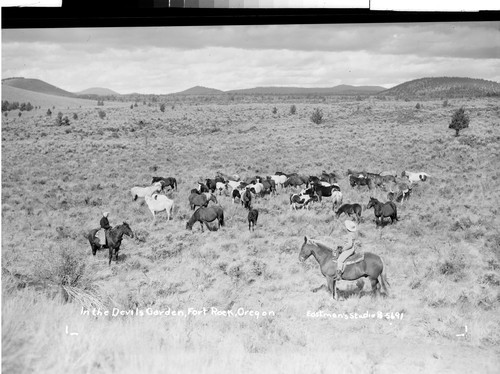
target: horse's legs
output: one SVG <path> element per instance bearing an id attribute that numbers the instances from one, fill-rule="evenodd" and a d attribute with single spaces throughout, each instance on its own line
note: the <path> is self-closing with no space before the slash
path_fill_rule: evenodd
<path id="1" fill-rule="evenodd" d="M 372 289 L 372 292 L 376 293 L 374 294 L 376 295 L 380 294 L 379 293 L 378 285 L 379 283 L 377 278 L 373 278 L 369 277 Z"/>
<path id="2" fill-rule="evenodd" d="M 336 282 L 334 277 L 332 276 L 327 276 L 327 283 L 328 291 L 331 292 L 333 299 L 338 300 L 338 296 L 336 292 Z"/>

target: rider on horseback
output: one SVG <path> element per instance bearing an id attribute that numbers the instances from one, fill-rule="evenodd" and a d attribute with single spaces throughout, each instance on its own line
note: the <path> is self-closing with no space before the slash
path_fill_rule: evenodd
<path id="1" fill-rule="evenodd" d="M 104 231 L 105 242 L 106 248 L 108 245 L 106 235 L 105 235 L 107 230 L 111 229 L 108 219 L 109 212 L 103 212 L 103 217 L 101 218 L 100 223 L 101 229 L 105 230 Z"/>
<path id="2" fill-rule="evenodd" d="M 342 252 L 339 256 L 337 260 L 337 279 L 340 279 L 345 267 L 344 263 L 347 258 L 354 254 L 355 250 L 355 242 L 358 236 L 357 228 L 357 224 L 355 222 L 348 220 L 345 221 L 345 226 L 348 232 L 346 237 L 346 241 Z"/>

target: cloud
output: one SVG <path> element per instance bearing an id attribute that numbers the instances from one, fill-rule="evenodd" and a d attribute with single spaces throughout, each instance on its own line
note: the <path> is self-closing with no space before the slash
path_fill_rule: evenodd
<path id="1" fill-rule="evenodd" d="M 129 29 L 4 30 L 2 49 L 2 77 L 21 76 L 41 79 L 64 89 L 75 92 L 94 86 L 101 86 L 120 92 L 165 93 L 176 92 L 198 85 L 226 90 L 259 86 L 279 85 L 284 86 L 328 87 L 340 84 L 393 86 L 408 80 L 430 76 L 466 76 L 499 81 L 500 61 L 499 23 L 452 23 L 446 24 L 332 25 L 313 25 L 163 28 Z"/>

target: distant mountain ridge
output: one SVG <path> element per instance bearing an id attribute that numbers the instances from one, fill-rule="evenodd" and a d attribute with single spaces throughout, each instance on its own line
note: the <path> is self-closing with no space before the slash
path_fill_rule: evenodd
<path id="1" fill-rule="evenodd" d="M 41 80 L 28 78 L 17 77 L 15 78 L 8 78 L 2 80 L 2 85 L 4 85 L 12 87 L 41 93 L 45 94 L 58 96 L 69 97 L 73 98 L 77 96 L 70 92 L 63 90 L 60 88 L 47 83 Z"/>
<path id="2" fill-rule="evenodd" d="M 384 91 L 380 92 L 379 95 L 388 96 L 412 97 L 447 98 L 460 97 L 471 97 L 494 96 L 500 96 L 500 84 L 496 82 L 480 79 L 457 77 L 432 77 L 430 78 L 421 78 L 406 82 Z"/>
<path id="3" fill-rule="evenodd" d="M 201 86 L 196 86 L 180 92 L 179 92 L 172 94 L 175 95 L 214 95 L 225 94 L 225 92 L 217 89 L 209 88 Z"/>
<path id="4" fill-rule="evenodd" d="M 317 94 L 324 95 L 361 95 L 374 94 L 386 90 L 386 88 L 379 86 L 363 86 L 341 85 L 331 87 L 313 87 L 309 88 L 301 87 L 259 87 L 247 89 L 225 91 L 228 93 L 243 94 L 249 94 L 264 95 L 262 94 L 291 95 Z"/>
<path id="5" fill-rule="evenodd" d="M 77 95 L 88 95 L 107 96 L 119 96 L 120 94 L 110 89 L 99 87 L 94 87 L 78 92 L 74 93 Z"/>

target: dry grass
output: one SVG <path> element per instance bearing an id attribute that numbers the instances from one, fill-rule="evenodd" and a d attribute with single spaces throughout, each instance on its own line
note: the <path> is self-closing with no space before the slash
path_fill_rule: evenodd
<path id="1" fill-rule="evenodd" d="M 500 175 L 500 109 L 494 100 L 449 100 L 449 107 L 442 107 L 442 101 L 419 101 L 424 107 L 416 111 L 416 102 L 370 100 L 358 101 L 331 97 L 326 100 L 254 102 L 216 103 L 203 100 L 167 103 L 165 112 L 142 104 L 130 110 L 130 103 L 104 107 L 107 116 L 100 120 L 96 108 L 69 108 L 63 115 L 78 114 L 70 126 L 58 127 L 41 111 L 2 120 L 2 190 L 3 366 L 11 372 L 234 372 L 320 372 L 342 367 L 348 372 L 400 372 L 402 364 L 405 372 L 452 372 L 462 370 L 493 372 L 498 368 L 499 274 L 498 246 L 500 242 L 498 203 L 500 193 L 494 186 Z M 245 210 L 226 196 L 218 197 L 225 210 L 226 227 L 219 231 L 201 233 L 198 224 L 189 233 L 184 226 L 191 213 L 186 200 L 197 180 L 213 177 L 218 170 L 248 176 L 297 171 L 311 176 L 324 170 L 340 172 L 344 202 L 367 204 L 370 195 L 385 201 L 386 190 L 351 189 L 345 176 L 346 169 L 427 171 L 433 178 L 413 189 L 412 200 L 399 207 L 400 223 L 376 229 L 372 210 L 364 211 L 360 231 L 362 249 L 383 256 L 392 288 L 389 298 L 372 298 L 368 292 L 358 292 L 356 284 L 339 284 L 345 300 L 336 304 L 325 291 L 310 292 L 325 282 L 312 258 L 301 265 L 297 253 L 305 235 L 335 244 L 343 240 L 342 220 L 335 221 L 329 199 L 307 211 L 290 212 L 287 191 L 255 201 L 260 213 L 256 232 L 249 233 Z M 123 239 L 120 261 L 108 268 L 105 251 L 94 258 L 82 233 L 96 227 L 102 211 L 108 209 L 112 226 L 127 220 L 137 236 Z M 153 175 L 177 177 L 180 191 L 168 193 L 175 200 L 174 219 L 168 222 L 162 213 L 155 224 L 144 202 L 131 202 L 130 187 L 149 184 Z M 218 316 L 167 317 L 163 316 L 93 317 L 80 314 L 82 306 L 109 310 L 215 308 L 223 310 L 273 311 L 275 316 L 237 318 Z M 403 320 L 308 318 L 307 311 L 342 314 L 374 312 L 403 313 Z M 457 139 L 447 127 L 453 111 L 463 105 L 470 111 L 471 124 Z M 309 118 L 314 107 L 323 111 L 323 124 L 312 124 Z M 467 324 L 468 336 L 457 337 Z M 291 104 L 296 105 L 296 115 L 289 115 Z M 66 335 L 66 326 L 78 336 Z"/>

